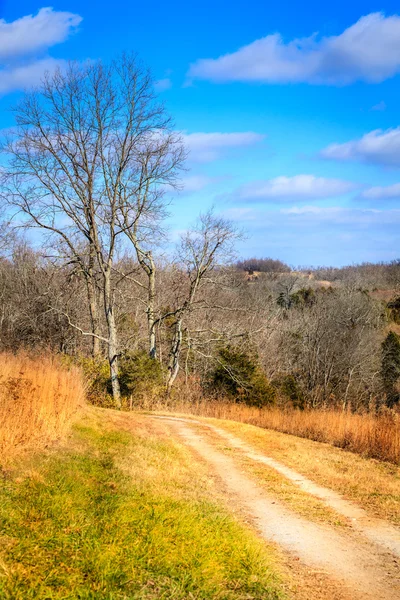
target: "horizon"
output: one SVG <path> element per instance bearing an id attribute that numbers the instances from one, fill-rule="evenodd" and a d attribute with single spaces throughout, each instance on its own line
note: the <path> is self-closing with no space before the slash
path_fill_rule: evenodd
<path id="1" fill-rule="evenodd" d="M 396 111 L 400 93 L 400 9 L 392 2 L 355 2 L 350 6 L 340 3 L 328 8 L 313 1 L 302 7 L 292 1 L 278 7 L 236 2 L 227 12 L 225 3 L 205 2 L 198 9 L 178 1 L 168 6 L 158 2 L 151 6 L 127 6 L 118 0 L 110 7 L 103 2 L 53 1 L 52 6 L 27 0 L 16 3 L 0 0 L 2 76 L 0 80 L 1 129 L 6 129 L 14 124 L 8 108 L 16 101 L 23 88 L 38 84 L 44 72 L 69 60 L 109 60 L 123 50 L 136 52 L 153 73 L 158 94 L 171 114 L 189 150 L 188 170 L 183 176 L 183 191 L 174 195 L 169 226 L 172 238 L 187 228 L 199 212 L 208 210 L 211 206 L 246 230 L 248 239 L 237 246 L 241 259 L 267 256 L 307 268 L 351 266 L 355 264 L 389 262 L 398 259 L 400 212 L 400 124 Z M 151 38 L 143 25 L 151 22 Z"/>

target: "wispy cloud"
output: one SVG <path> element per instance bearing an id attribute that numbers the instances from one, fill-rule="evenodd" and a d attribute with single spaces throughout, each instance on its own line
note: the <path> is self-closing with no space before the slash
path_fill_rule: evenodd
<path id="1" fill-rule="evenodd" d="M 372 131 L 366 134 L 359 139 L 340 144 L 332 144 L 322 150 L 320 154 L 323 158 L 344 161 L 360 161 L 366 163 L 383 165 L 388 166 L 400 166 L 400 127 L 383 131 L 380 129 Z"/>
<path id="2" fill-rule="evenodd" d="M 285 42 L 280 34 L 276 33 L 257 40 L 232 53 L 223 55 L 215 59 L 201 59 L 190 66 L 188 77 L 208 80 L 219 83 L 235 81 L 274 83 L 288 83 L 307 82 L 312 84 L 347 85 L 357 81 L 365 81 L 371 83 L 378 83 L 400 72 L 400 17 L 396 15 L 388 17 L 378 12 L 364 16 L 339 35 L 319 38 L 317 34 Z"/>
<path id="3" fill-rule="evenodd" d="M 385 111 L 387 107 L 386 103 L 383 100 L 371 107 L 371 111 L 376 111 L 381 112 Z"/>
<path id="4" fill-rule="evenodd" d="M 37 84 L 42 77 L 45 71 L 54 69 L 57 64 L 62 64 L 62 61 L 57 61 L 47 55 L 48 50 L 55 45 L 63 42 L 76 31 L 82 20 L 81 16 L 69 12 L 55 11 L 51 8 L 41 8 L 36 15 L 28 15 L 7 23 L 4 19 L 0 19 L 0 92 L 3 93 Z"/>
<path id="5" fill-rule="evenodd" d="M 172 82 L 170 78 L 164 78 L 154 82 L 154 88 L 155 88 L 157 92 L 162 92 L 167 90 L 171 88 L 172 86 Z"/>
<path id="6" fill-rule="evenodd" d="M 210 133 L 198 132 L 197 133 L 183 134 L 182 138 L 189 152 L 189 159 L 194 162 L 210 162 L 219 158 L 223 157 L 227 150 L 235 148 L 241 148 L 251 146 L 265 139 L 264 135 L 253 132 L 238 132 L 228 133 L 214 132 Z"/>
<path id="7" fill-rule="evenodd" d="M 366 261 L 388 260 L 397 257 L 400 221 L 400 209 L 383 210 L 341 207 L 322 207 L 308 205 L 283 208 L 279 210 L 269 210 L 258 207 L 244 209 L 236 208 L 226 211 L 225 215 L 245 227 L 249 234 L 248 240 L 241 250 L 244 256 L 261 255 L 272 255 L 287 261 L 291 264 L 313 265 L 324 264 L 335 265 Z"/>
<path id="8" fill-rule="evenodd" d="M 20 65 L 0 70 L 0 94 L 3 94 L 13 90 L 28 88 L 37 84 L 41 79 L 46 71 L 52 71 L 65 63 L 61 60 L 57 60 L 52 58 L 46 58 L 24 65 Z"/>
<path id="9" fill-rule="evenodd" d="M 392 185 L 386 186 L 377 186 L 366 189 L 360 194 L 360 197 L 372 200 L 382 200 L 389 199 L 387 200 L 396 199 L 400 199 L 400 182 Z"/>
<path id="10" fill-rule="evenodd" d="M 322 199 L 341 196 L 356 189 L 358 185 L 352 182 L 339 179 L 319 177 L 308 174 L 301 174 L 292 177 L 282 176 L 267 180 L 262 181 L 258 181 L 243 185 L 231 194 L 231 198 L 238 201 L 243 200 L 264 203 L 272 202 L 275 203 L 300 200 L 305 201 Z"/>
<path id="11" fill-rule="evenodd" d="M 181 179 L 182 193 L 194 193 L 200 191 L 219 180 L 219 178 L 210 177 L 205 175 L 189 175 Z"/>

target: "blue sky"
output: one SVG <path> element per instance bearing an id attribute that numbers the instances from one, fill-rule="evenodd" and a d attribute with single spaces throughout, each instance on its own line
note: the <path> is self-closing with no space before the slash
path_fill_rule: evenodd
<path id="1" fill-rule="evenodd" d="M 184 230 L 200 211 L 212 205 L 246 229 L 248 238 L 238 249 L 243 256 L 270 256 L 283 259 L 293 265 L 348 264 L 355 262 L 389 260 L 399 257 L 400 205 L 400 6 L 392 2 L 336 2 L 325 6 L 320 2 L 225 2 L 204 0 L 197 5 L 186 1 L 142 3 L 115 1 L 64 0 L 52 2 L 52 7 L 29 0 L 0 0 L 0 128 L 12 125 L 12 116 L 7 109 L 24 87 L 36 83 L 44 69 L 68 59 L 109 59 L 122 50 L 135 50 L 153 71 L 159 91 L 190 149 L 189 170 L 184 176 L 184 191 L 174 199 L 170 224 L 172 233 Z"/>

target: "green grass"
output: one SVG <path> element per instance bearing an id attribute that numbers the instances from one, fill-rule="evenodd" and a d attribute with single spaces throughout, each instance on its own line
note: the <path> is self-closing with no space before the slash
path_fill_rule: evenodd
<path id="1" fill-rule="evenodd" d="M 89 424 L 75 428 L 72 438 L 66 447 L 37 457 L 23 470 L 10 476 L 0 486 L 0 597 L 8 600 L 47 599 L 211 599 L 277 599 L 283 597 L 272 551 L 236 520 L 213 498 L 203 472 L 183 448 L 170 440 L 139 429 L 137 433 L 121 430 L 114 425 L 107 428 L 89 420 Z"/>

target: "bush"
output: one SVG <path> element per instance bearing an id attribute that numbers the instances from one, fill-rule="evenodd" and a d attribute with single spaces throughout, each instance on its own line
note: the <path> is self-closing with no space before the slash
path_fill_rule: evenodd
<path id="1" fill-rule="evenodd" d="M 138 351 L 134 353 L 128 353 L 123 356 L 120 361 L 120 374 L 119 378 L 120 382 L 122 396 L 126 398 L 133 398 L 134 402 L 138 403 L 144 400 L 153 400 L 162 395 L 164 388 L 164 380 L 162 367 L 158 361 L 149 357 L 145 351 Z"/>
<path id="2" fill-rule="evenodd" d="M 387 306 L 389 314 L 389 318 L 393 321 L 398 324 L 400 324 L 400 297 L 398 297 L 393 300 L 389 302 L 388 302 Z"/>
<path id="3" fill-rule="evenodd" d="M 400 380 L 400 337 L 395 332 L 391 331 L 382 343 L 382 361 L 381 374 L 387 399 L 387 404 L 390 408 L 400 400 L 399 382 Z"/>
<path id="4" fill-rule="evenodd" d="M 123 404 L 126 408 L 134 403 L 140 404 L 145 400 L 150 402 L 162 395 L 164 389 L 162 368 L 159 362 L 149 357 L 145 351 L 138 351 L 124 354 L 119 361 L 119 379 Z M 83 370 L 87 391 L 87 398 L 92 404 L 106 408 L 114 408 L 115 404 L 112 395 L 112 391 L 108 360 L 101 358 L 96 359 L 84 357 L 74 358 L 70 357 L 64 361 L 76 364 Z"/>
<path id="5" fill-rule="evenodd" d="M 305 400 L 304 395 L 295 376 L 289 374 L 278 377 L 270 383 L 278 392 L 281 398 L 285 402 L 290 402 L 294 408 L 305 409 Z"/>
<path id="6" fill-rule="evenodd" d="M 257 357 L 238 348 L 229 345 L 218 350 L 218 365 L 212 374 L 211 383 L 213 389 L 223 393 L 236 402 L 245 402 L 246 404 L 260 407 L 271 404 L 275 401 L 275 391 L 264 374 L 257 361 Z"/>
<path id="7" fill-rule="evenodd" d="M 287 294 L 286 292 L 280 292 L 277 301 L 278 306 L 285 309 L 298 308 L 309 307 L 314 305 L 316 301 L 316 294 L 314 290 L 310 288 L 302 288 L 296 292 L 291 294 Z"/>
<path id="8" fill-rule="evenodd" d="M 83 372 L 86 388 L 86 393 L 88 401 L 92 404 L 106 408 L 114 408 L 115 406 L 112 396 L 110 377 L 109 365 L 107 360 L 102 358 L 91 358 L 82 356 L 76 357 L 71 357 L 65 356 L 64 362 L 69 363 L 73 363 L 79 366 Z"/>

